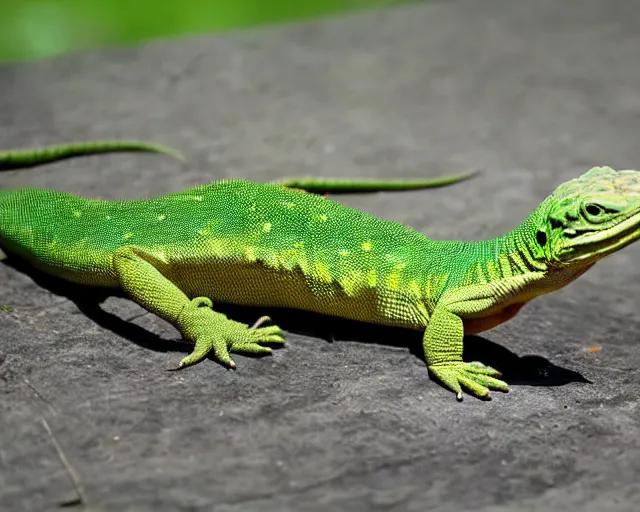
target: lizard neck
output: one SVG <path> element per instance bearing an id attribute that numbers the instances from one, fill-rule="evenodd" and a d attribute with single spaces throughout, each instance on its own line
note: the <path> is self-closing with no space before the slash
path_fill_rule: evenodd
<path id="1" fill-rule="evenodd" d="M 533 214 L 513 230 L 505 235 L 490 240 L 469 242 L 441 242 L 431 250 L 441 255 L 434 269 L 439 274 L 445 274 L 447 277 L 440 291 L 453 287 L 465 286 L 471 284 L 486 284 L 518 277 L 538 279 L 548 268 L 536 239 L 538 222 L 537 216 Z"/>
<path id="2" fill-rule="evenodd" d="M 509 263 L 512 273 L 522 275 L 531 272 L 542 272 L 548 270 L 548 265 L 544 259 L 544 254 L 537 237 L 539 226 L 538 212 L 534 212 L 511 232 L 488 242 L 494 247 L 496 263 Z"/>
<path id="3" fill-rule="evenodd" d="M 505 235 L 490 240 L 478 241 L 460 241 L 424 239 L 413 264 L 407 268 L 407 275 L 405 280 L 410 287 L 418 286 L 426 303 L 433 306 L 446 292 L 471 285 L 478 285 L 502 282 L 508 287 L 521 286 L 544 278 L 549 267 L 541 257 L 542 253 L 536 244 L 537 218 L 532 215 L 513 230 Z"/>

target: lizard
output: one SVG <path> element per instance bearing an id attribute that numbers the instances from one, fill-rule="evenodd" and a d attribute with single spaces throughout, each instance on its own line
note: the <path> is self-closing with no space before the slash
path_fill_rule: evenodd
<path id="1" fill-rule="evenodd" d="M 405 225 L 350 208 L 315 192 L 423 188 L 433 182 L 297 179 L 265 183 L 230 178 L 147 199 L 112 201 L 86 198 L 55 190 L 24 188 L 0 191 L 0 245 L 46 273 L 81 284 L 122 289 L 131 300 L 172 324 L 195 348 L 179 362 L 178 370 L 200 362 L 211 353 L 222 364 L 235 369 L 230 353 L 265 355 L 284 343 L 284 332 L 264 315 L 251 326 L 230 319 L 213 308 L 213 301 L 252 306 L 293 308 L 365 322 L 422 331 L 424 357 L 429 374 L 462 401 L 463 390 L 480 399 L 491 399 L 491 391 L 509 391 L 499 371 L 478 361 L 466 362 L 462 360 L 464 335 L 486 331 L 514 317 L 528 301 L 571 283 L 600 260 L 640 238 L 640 172 L 597 166 L 557 187 L 527 218 L 506 235 L 484 241 L 433 240 Z M 463 175 L 434 182 L 450 184 L 468 177 Z"/>

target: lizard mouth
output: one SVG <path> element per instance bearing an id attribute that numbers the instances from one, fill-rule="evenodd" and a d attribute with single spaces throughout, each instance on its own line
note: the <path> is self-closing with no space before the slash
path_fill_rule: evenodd
<path id="1" fill-rule="evenodd" d="M 635 213 L 626 219 L 602 231 L 593 231 L 571 241 L 571 245 L 567 245 L 560 251 L 559 256 L 560 260 L 565 263 L 574 263 L 592 261 L 597 261 L 629 245 L 640 238 L 640 211 L 636 211 Z"/>

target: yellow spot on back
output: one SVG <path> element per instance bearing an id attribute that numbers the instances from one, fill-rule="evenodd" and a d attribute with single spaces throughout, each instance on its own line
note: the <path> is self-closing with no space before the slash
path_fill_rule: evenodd
<path id="1" fill-rule="evenodd" d="M 125 234 L 124 232 L 123 238 L 126 239 L 131 239 L 129 238 L 133 237 L 133 233 L 131 232 L 126 232 Z"/>
<path id="2" fill-rule="evenodd" d="M 237 245 L 235 248 L 229 245 L 228 240 L 213 238 L 207 240 L 207 249 L 212 255 L 221 257 L 232 253 L 232 251 L 237 250 Z"/>
<path id="3" fill-rule="evenodd" d="M 345 257 L 349 255 L 350 253 L 350 251 L 346 250 L 340 250 L 339 253 L 339 255 Z"/>
<path id="4" fill-rule="evenodd" d="M 318 217 L 321 222 L 325 222 L 328 218 L 326 214 L 320 214 L 322 215 L 318 215 L 320 216 Z"/>
<path id="5" fill-rule="evenodd" d="M 211 230 L 209 226 L 205 226 L 205 227 L 198 231 L 198 234 L 202 235 L 206 235 L 210 234 Z"/>
<path id="6" fill-rule="evenodd" d="M 301 270 L 303 274 L 307 275 L 309 270 L 309 264 L 307 260 L 299 255 L 298 254 L 297 261 L 297 265 L 300 270 Z"/>
<path id="7" fill-rule="evenodd" d="M 261 256 L 261 261 L 263 261 L 266 266 L 272 268 L 278 268 L 279 264 L 279 262 L 277 256 L 274 252 L 270 251 L 266 251 L 268 252 L 264 252 Z"/>
<path id="8" fill-rule="evenodd" d="M 194 195 L 196 196 L 192 196 L 193 200 L 197 201 L 201 201 L 203 200 L 203 196 L 199 195 Z"/>
<path id="9" fill-rule="evenodd" d="M 255 252 L 255 248 L 252 246 L 246 246 L 245 249 L 245 255 L 246 259 L 250 262 L 254 262 L 258 259 Z"/>
<path id="10" fill-rule="evenodd" d="M 407 263 L 405 262 L 401 263 L 399 263 L 394 266 L 394 269 L 399 270 L 403 270 L 405 267 L 406 269 Z"/>
<path id="11" fill-rule="evenodd" d="M 315 265 L 315 269 L 318 276 L 322 280 L 328 283 L 332 282 L 333 280 L 328 268 L 324 263 L 318 262 Z"/>
<path id="12" fill-rule="evenodd" d="M 366 241 L 361 244 L 361 248 L 365 251 L 369 251 L 372 249 L 372 245 L 371 242 Z"/>
<path id="13" fill-rule="evenodd" d="M 166 216 L 164 215 L 159 215 L 157 218 L 158 221 L 162 221 L 166 219 Z"/>
<path id="14" fill-rule="evenodd" d="M 368 271 L 367 278 L 367 283 L 369 287 L 373 288 L 376 286 L 377 282 L 377 273 L 375 269 L 371 269 Z"/>
<path id="15" fill-rule="evenodd" d="M 298 252 L 294 249 L 286 249 L 277 253 L 277 258 L 279 267 L 288 270 L 293 270 L 298 262 Z"/>
<path id="16" fill-rule="evenodd" d="M 361 272 L 357 271 L 352 271 L 340 280 L 340 284 L 347 295 L 351 297 L 357 296 L 359 291 L 361 290 L 364 284 L 363 279 Z"/>
<path id="17" fill-rule="evenodd" d="M 393 272 L 387 276 L 386 282 L 386 286 L 390 289 L 395 291 L 399 289 L 400 280 L 400 276 L 397 272 Z"/>
<path id="18" fill-rule="evenodd" d="M 291 209 L 295 207 L 296 206 L 295 203 L 291 202 L 282 202 L 283 206 L 285 206 L 285 208 Z"/>
<path id="19" fill-rule="evenodd" d="M 263 224 L 263 231 L 268 232 L 270 232 L 272 227 L 272 224 L 268 222 Z"/>
<path id="20" fill-rule="evenodd" d="M 81 216 L 82 215 L 81 211 L 77 210 L 74 210 L 73 212 L 73 216 L 77 218 Z"/>
<path id="21" fill-rule="evenodd" d="M 299 249 L 303 248 L 304 246 L 304 242 L 300 241 L 293 243 L 294 248 Z"/>

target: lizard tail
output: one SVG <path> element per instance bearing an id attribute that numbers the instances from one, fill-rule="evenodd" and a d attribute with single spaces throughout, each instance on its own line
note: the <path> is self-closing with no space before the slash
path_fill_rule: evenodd
<path id="1" fill-rule="evenodd" d="M 82 143 L 73 143 L 12 150 L 0 151 L 0 170 L 6 170 L 32 167 L 75 157 L 114 152 L 143 152 L 160 153 L 184 161 L 184 157 L 177 151 L 167 146 L 140 141 L 128 140 L 96 141 Z"/>
<path id="2" fill-rule="evenodd" d="M 456 175 L 447 176 L 440 178 L 425 180 L 378 180 L 374 179 L 370 180 L 306 178 L 286 178 L 273 182 L 285 187 L 299 189 L 309 192 L 316 193 L 334 193 L 332 194 L 389 191 L 394 191 L 411 190 L 446 186 L 452 184 L 468 179 L 476 175 L 479 171 L 472 171 L 472 172 Z"/>

